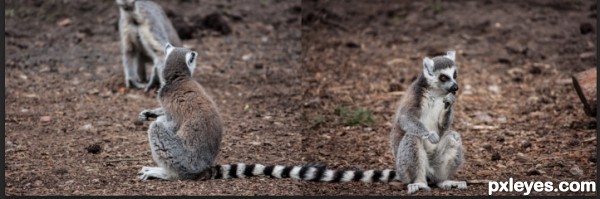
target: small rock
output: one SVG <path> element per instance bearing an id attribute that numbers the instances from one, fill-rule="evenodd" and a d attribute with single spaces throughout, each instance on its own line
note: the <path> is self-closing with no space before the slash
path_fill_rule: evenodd
<path id="1" fill-rule="evenodd" d="M 37 186 L 42 186 L 43 185 L 43 181 L 39 180 L 37 180 L 33 183 Z"/>
<path id="2" fill-rule="evenodd" d="M 532 168 L 530 169 L 525 173 L 529 176 L 534 175 L 541 175 L 541 172 L 538 170 L 534 168 Z"/>
<path id="3" fill-rule="evenodd" d="M 354 42 L 350 41 L 351 42 L 347 42 L 346 45 L 345 43 L 346 47 L 351 48 L 359 48 L 360 46 L 360 45 Z"/>
<path id="4" fill-rule="evenodd" d="M 592 24 L 585 22 L 587 23 L 584 23 L 580 24 L 580 30 L 581 34 L 585 34 L 590 33 L 594 31 Z"/>
<path id="5" fill-rule="evenodd" d="M 254 63 L 254 68 L 257 69 L 263 69 L 264 67 L 265 66 L 261 63 L 256 63 L 255 65 Z"/>
<path id="6" fill-rule="evenodd" d="M 585 59 L 592 58 L 596 56 L 596 52 L 586 52 L 579 54 L 579 58 L 581 59 Z"/>
<path id="7" fill-rule="evenodd" d="M 41 117 L 40 118 L 40 122 L 47 123 L 45 122 L 50 122 L 51 121 L 51 117 L 49 116 L 43 116 Z"/>
<path id="8" fill-rule="evenodd" d="M 496 139 L 496 141 L 500 142 L 504 142 L 505 140 L 504 136 L 497 136 Z"/>
<path id="9" fill-rule="evenodd" d="M 91 144 L 93 145 L 90 145 L 85 148 L 88 152 L 88 153 L 97 154 L 100 152 L 101 152 L 102 148 L 100 145 L 96 144 Z"/>
<path id="10" fill-rule="evenodd" d="M 58 175 L 63 175 L 68 173 L 68 170 L 66 168 L 60 167 L 62 168 L 58 168 L 54 170 L 54 173 Z"/>
<path id="11" fill-rule="evenodd" d="M 576 176 L 580 176 L 583 175 L 583 170 L 581 169 L 576 165 L 572 167 L 569 171 L 572 175 Z"/>
<path id="12" fill-rule="evenodd" d="M 522 148 L 527 149 L 525 148 L 530 148 L 532 146 L 531 142 L 527 141 L 523 141 L 521 145 Z"/>
<path id="13" fill-rule="evenodd" d="M 542 73 L 542 68 L 537 66 L 532 66 L 529 71 L 530 74 L 537 75 Z"/>
<path id="14" fill-rule="evenodd" d="M 529 158 L 525 155 L 524 154 L 519 152 L 518 154 L 517 152 L 516 159 L 516 160 L 522 163 L 529 161 Z"/>
<path id="15" fill-rule="evenodd" d="M 57 23 L 58 26 L 63 27 L 68 25 L 71 24 L 71 20 L 68 18 L 66 18 L 58 22 Z"/>
<path id="16" fill-rule="evenodd" d="M 507 118 L 505 117 L 500 117 L 496 119 L 498 123 L 506 123 L 507 122 Z"/>
<path id="17" fill-rule="evenodd" d="M 596 163 L 597 161 L 597 157 L 595 156 L 597 156 L 595 152 L 591 154 L 590 155 L 588 159 L 590 162 Z"/>
<path id="18" fill-rule="evenodd" d="M 492 145 L 488 143 L 487 143 L 483 145 L 483 148 L 488 151 L 492 151 L 493 149 Z"/>
<path id="19" fill-rule="evenodd" d="M 497 85 L 492 85 L 487 88 L 492 92 L 496 93 L 500 93 L 500 87 Z"/>
<path id="20" fill-rule="evenodd" d="M 89 130 L 93 129 L 93 126 L 92 125 L 88 123 L 88 124 L 83 125 L 85 126 L 80 127 L 80 130 Z"/>
<path id="21" fill-rule="evenodd" d="M 512 40 L 507 43 L 505 47 L 509 52 L 517 54 L 525 53 L 527 50 L 527 46 L 522 44 L 522 43 L 515 41 L 517 40 Z"/>
<path id="22" fill-rule="evenodd" d="M 491 157 L 492 162 L 493 161 L 496 161 L 501 159 L 501 154 L 500 156 L 499 152 L 495 152 Z"/>
<path id="23" fill-rule="evenodd" d="M 69 185 L 74 183 L 74 180 L 69 180 L 65 182 L 65 185 Z"/>
<path id="24" fill-rule="evenodd" d="M 485 112 L 478 111 L 474 113 L 475 116 L 477 120 L 478 120 L 485 123 L 490 123 L 494 120 L 493 119 L 489 114 Z"/>
<path id="25" fill-rule="evenodd" d="M 98 179 L 93 179 L 92 182 L 95 183 L 97 183 L 101 181 Z"/>
<path id="26" fill-rule="evenodd" d="M 507 64 L 511 64 L 511 60 L 508 58 L 504 57 L 500 57 L 499 59 L 498 57 L 498 63 Z"/>
<path id="27" fill-rule="evenodd" d="M 251 59 L 252 58 L 252 54 L 246 54 L 242 56 L 242 60 L 247 61 Z"/>
<path id="28" fill-rule="evenodd" d="M 202 27 L 204 28 L 213 30 L 218 32 L 223 35 L 227 35 L 233 32 L 231 28 L 225 19 L 218 13 L 212 13 L 203 18 L 201 22 L 195 22 L 197 23 L 201 23 Z"/>
<path id="29" fill-rule="evenodd" d="M 254 141 L 249 143 L 252 145 L 259 146 L 263 144 L 260 142 L 259 142 Z"/>

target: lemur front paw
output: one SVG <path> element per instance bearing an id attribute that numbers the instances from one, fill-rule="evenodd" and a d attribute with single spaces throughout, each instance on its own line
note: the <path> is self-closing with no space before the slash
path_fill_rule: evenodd
<path id="1" fill-rule="evenodd" d="M 456 100 L 454 94 L 450 93 L 446 95 L 443 100 L 445 107 L 445 109 L 449 108 L 450 106 L 454 104 L 455 100 Z"/>
<path id="2" fill-rule="evenodd" d="M 131 79 L 127 79 L 129 80 L 126 80 L 126 88 L 128 88 L 128 89 L 133 87 L 134 88 L 143 88 L 147 86 L 147 85 L 136 80 Z"/>
<path id="3" fill-rule="evenodd" d="M 151 116 L 154 115 L 150 110 L 143 110 L 143 111 L 139 113 L 138 117 L 138 121 L 144 122 L 142 121 L 148 121 Z"/>
<path id="4" fill-rule="evenodd" d="M 439 142 L 440 138 L 437 132 L 433 131 L 429 131 L 427 135 L 422 138 L 427 139 L 431 142 L 431 143 L 436 144 Z"/>

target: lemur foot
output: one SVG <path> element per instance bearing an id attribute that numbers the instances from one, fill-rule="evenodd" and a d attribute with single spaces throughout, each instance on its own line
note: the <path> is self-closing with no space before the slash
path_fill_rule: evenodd
<path id="1" fill-rule="evenodd" d="M 466 181 L 455 181 L 448 180 L 438 183 L 437 184 L 438 187 L 444 189 L 449 189 L 453 188 L 462 189 L 467 189 L 467 185 Z"/>
<path id="2" fill-rule="evenodd" d="M 126 80 L 126 88 L 138 88 L 138 89 L 147 87 L 147 85 L 146 84 L 135 80 L 129 79 L 130 80 Z"/>
<path id="3" fill-rule="evenodd" d="M 412 194 L 420 190 L 421 189 L 426 191 L 430 191 L 431 190 L 429 186 L 425 183 L 411 183 L 413 184 L 408 184 L 408 194 Z"/>
<path id="4" fill-rule="evenodd" d="M 155 178 L 167 180 L 169 179 L 169 176 L 163 168 L 157 167 L 148 167 L 144 166 L 138 173 L 139 176 L 138 176 L 140 180 L 144 181 L 150 179 Z"/>
<path id="5" fill-rule="evenodd" d="M 428 135 L 424 136 L 423 139 L 428 139 L 431 143 L 436 144 L 439 142 L 440 138 L 437 132 L 433 131 L 429 131 Z"/>

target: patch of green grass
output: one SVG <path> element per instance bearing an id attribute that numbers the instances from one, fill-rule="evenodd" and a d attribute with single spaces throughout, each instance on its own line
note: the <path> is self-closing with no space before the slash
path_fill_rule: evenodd
<path id="1" fill-rule="evenodd" d="M 392 17 L 392 23 L 396 25 L 400 24 L 403 19 L 403 17 L 398 15 L 396 15 Z"/>
<path id="2" fill-rule="evenodd" d="M 343 107 L 337 107 L 335 111 L 338 116 L 340 117 L 341 121 L 344 125 L 351 126 L 355 126 L 359 125 L 364 126 L 370 126 L 374 124 L 376 122 L 372 112 L 367 109 L 363 108 L 356 108 L 341 106 Z"/>
<path id="3" fill-rule="evenodd" d="M 15 16 L 15 10 L 13 9 L 7 9 L 9 10 L 5 10 L 5 17 L 8 18 Z"/>
<path id="4" fill-rule="evenodd" d="M 441 2 L 442 1 L 437 0 L 431 7 L 435 14 L 437 14 L 445 10 L 445 8 Z"/>

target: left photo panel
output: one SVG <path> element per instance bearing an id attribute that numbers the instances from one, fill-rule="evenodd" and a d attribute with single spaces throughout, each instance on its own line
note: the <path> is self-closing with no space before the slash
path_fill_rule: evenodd
<path id="1" fill-rule="evenodd" d="M 299 180 L 281 180 L 269 177 L 286 177 L 284 167 L 274 165 L 293 167 L 306 164 L 302 156 L 302 121 L 303 94 L 306 84 L 302 83 L 301 0 L 260 0 L 223 1 L 215 0 L 135 1 L 127 0 L 105 1 L 80 0 L 64 1 L 9 0 L 5 2 L 5 115 L 5 194 L 9 196 L 42 195 L 302 195 Z M 253 174 L 267 176 L 249 178 Z"/>

